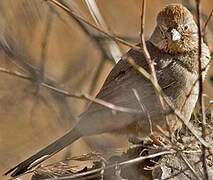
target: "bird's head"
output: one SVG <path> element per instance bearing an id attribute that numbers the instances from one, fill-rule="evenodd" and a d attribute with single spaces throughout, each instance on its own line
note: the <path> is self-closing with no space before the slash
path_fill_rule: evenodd
<path id="1" fill-rule="evenodd" d="M 197 26 L 194 20 L 192 15 L 189 10 L 180 4 L 172 4 L 167 6 L 161 11 L 160 11 L 157 17 L 157 25 L 150 39 L 151 42 L 160 49 L 168 53 L 175 54 L 187 52 L 195 50 L 197 50 L 198 46 L 198 39 Z"/>

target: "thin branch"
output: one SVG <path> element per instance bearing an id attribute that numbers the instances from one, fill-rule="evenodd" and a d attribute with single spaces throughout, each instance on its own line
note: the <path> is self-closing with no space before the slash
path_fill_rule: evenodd
<path id="1" fill-rule="evenodd" d="M 200 78 L 200 72 L 197 78 L 192 85 L 191 89 L 190 90 L 186 95 L 186 99 L 185 99 L 181 108 L 181 112 L 182 110 L 186 104 L 187 101 L 192 92 L 193 89 L 198 82 Z M 202 69 L 202 72 L 206 71 L 206 67 L 207 69 L 208 67 L 211 63 L 211 61 L 209 61 L 206 66 Z"/>
<path id="2" fill-rule="evenodd" d="M 141 0 L 141 30 L 140 34 L 141 44 L 141 49 L 144 55 L 150 70 L 151 74 L 151 79 L 153 79 L 153 82 L 152 82 L 155 87 L 159 86 L 154 65 L 155 65 L 154 59 L 151 59 L 151 57 L 146 46 L 146 44 L 144 34 L 145 15 L 145 12 L 146 0 Z M 162 97 L 162 96 L 161 92 L 160 95 L 157 90 L 156 92 L 156 96 L 157 94 L 159 99 L 158 99 L 164 113 L 165 109 L 166 111 L 165 103 Z M 170 137 L 172 137 L 171 134 L 172 134 L 169 126 L 168 119 L 167 115 L 165 115 L 167 128 L 169 133 Z M 161 89 L 160 87 L 159 89 Z"/>
<path id="3" fill-rule="evenodd" d="M 84 0 L 86 3 L 90 13 L 94 20 L 96 24 L 96 26 L 103 30 L 105 32 L 114 36 L 115 38 L 114 32 L 113 34 L 110 28 L 106 23 L 100 11 L 96 2 L 96 0 Z M 121 50 L 116 42 L 111 39 L 108 39 L 107 41 L 103 39 L 100 39 L 106 47 L 110 52 L 111 55 L 116 63 L 117 63 L 122 55 Z M 100 34 L 99 32 L 98 35 Z"/>
<path id="4" fill-rule="evenodd" d="M 118 106 L 108 102 L 101 99 L 95 98 L 87 94 L 81 93 L 72 93 L 67 91 L 63 89 L 60 89 L 51 85 L 46 82 L 41 82 L 41 86 L 46 88 L 50 90 L 66 97 L 68 97 L 80 99 L 86 100 L 91 102 L 99 104 L 107 108 L 111 109 L 115 111 L 119 111 L 129 113 L 141 113 L 141 111 L 129 108 Z M 1 72 L 14 76 L 19 77 L 19 78 L 28 80 L 33 82 L 34 80 L 33 78 L 24 74 L 17 72 L 13 72 L 9 70 L 5 69 L 1 67 L 0 68 L 0 72 Z"/>
<path id="5" fill-rule="evenodd" d="M 195 170 L 187 159 L 187 158 L 184 157 L 182 153 L 180 153 L 180 156 L 181 158 L 187 166 L 189 170 L 193 173 L 194 177 L 198 180 L 200 180 L 200 178 L 197 174 Z"/>
<path id="6" fill-rule="evenodd" d="M 63 95 L 67 97 L 70 97 L 80 99 L 88 100 L 88 101 L 96 103 L 113 110 L 115 111 L 119 111 L 129 113 L 141 113 L 141 111 L 129 108 L 118 106 L 108 102 L 101 99 L 95 98 L 87 94 L 79 93 L 71 93 L 66 91 L 62 89 L 58 89 L 58 88 L 52 86 L 45 83 L 42 83 L 41 85 L 46 88 L 51 90 L 55 92 Z"/>
<path id="7" fill-rule="evenodd" d="M 146 0 L 142 0 L 141 18 L 141 31 L 140 35 L 141 43 L 141 49 L 145 57 L 150 69 L 152 78 L 153 78 L 153 82 L 157 84 L 158 83 L 157 80 L 156 73 L 154 65 L 154 60 L 152 60 L 150 55 L 146 46 L 146 44 L 144 36 L 144 29 L 145 17 L 144 13 L 145 15 L 145 8 Z"/>
<path id="8" fill-rule="evenodd" d="M 158 127 L 161 132 L 169 141 L 172 148 L 176 150 L 185 164 L 188 170 L 189 169 L 195 177 L 196 179 L 200 180 L 200 179 L 197 174 L 195 170 L 190 163 L 187 157 L 184 157 L 183 153 L 189 153 L 194 151 L 185 152 L 187 151 L 182 151 L 182 148 L 181 150 L 177 143 L 177 140 L 176 142 L 172 141 L 172 139 L 168 137 L 164 130 L 160 127 L 158 125 Z M 199 152 L 200 154 L 200 151 Z"/>
<path id="9" fill-rule="evenodd" d="M 213 15 L 213 9 L 212 9 L 206 21 L 202 30 L 202 33 L 204 37 L 206 32 L 207 31 L 207 27 L 209 23 L 211 18 Z"/>
<path id="10" fill-rule="evenodd" d="M 198 61 L 199 75 L 199 103 L 201 108 L 202 120 L 202 137 L 205 141 L 206 139 L 206 117 L 205 108 L 203 92 L 204 91 L 203 82 L 203 77 L 202 64 L 201 60 L 202 50 L 202 36 L 200 20 L 200 0 L 196 0 L 197 15 L 198 31 Z M 206 180 L 209 180 L 208 169 L 208 167 L 206 157 L 206 148 L 203 144 L 202 147 L 202 152 L 201 159 L 202 157 L 203 168 L 204 176 Z"/>
<path id="11" fill-rule="evenodd" d="M 197 11 L 196 9 L 196 6 L 194 6 L 194 1 L 190 0 L 182 0 L 183 5 L 185 5 L 195 16 Z M 205 12 L 200 12 L 201 19 L 204 21 L 207 21 L 209 17 Z M 212 27 L 213 23 L 213 21 L 208 21 L 209 26 Z M 212 28 L 207 29 L 210 30 L 212 33 L 213 29 Z M 210 14 L 211 16 L 211 13 Z"/>
<path id="12" fill-rule="evenodd" d="M 0 72 L 5 73 L 10 75 L 15 76 L 22 79 L 31 80 L 29 81 L 33 80 L 33 78 L 29 76 L 19 72 L 15 71 L 11 71 L 2 67 L 0 67 Z"/>
<path id="13" fill-rule="evenodd" d="M 112 52 L 108 53 L 108 48 L 107 50 L 104 46 L 106 43 L 111 45 L 109 46 L 113 46 L 112 45 L 117 47 L 113 48 L 117 50 L 115 51 L 120 54 L 120 51 L 118 46 L 116 46 L 114 41 L 106 42 L 106 36 L 102 36 L 100 33 L 96 33 L 98 32 L 93 30 L 95 29 L 89 26 L 85 23 L 83 22 L 75 16 L 73 14 L 69 14 L 70 17 L 76 22 L 86 35 L 90 38 L 92 42 L 94 42 L 96 46 L 100 51 L 102 54 L 103 58 L 109 60 L 114 63 L 118 60 L 115 59 L 115 57 Z M 73 12 L 74 12 L 83 18 L 83 14 L 77 6 L 75 2 L 73 1 L 69 2 L 71 3 L 71 7 L 69 7 L 63 0 L 63 4 L 62 1 L 60 3 L 68 8 Z M 48 5 L 52 7 L 54 10 L 55 11 L 56 11 L 54 6 L 53 8 L 53 4 L 48 3 Z M 108 40 L 110 39 L 108 38 L 107 38 Z"/>
<path id="14" fill-rule="evenodd" d="M 92 82 L 89 92 L 91 95 L 94 90 L 96 86 L 98 79 L 104 67 L 105 63 L 105 59 L 107 59 L 107 57 L 108 56 L 104 55 L 107 54 L 106 49 L 108 49 L 116 64 L 122 55 L 119 47 L 116 43 L 116 42 L 110 39 L 111 40 L 106 41 L 103 39 L 99 39 L 98 41 L 100 46 L 107 46 L 106 48 L 102 47 L 105 50 L 105 54 L 103 54 L 102 53 L 102 57 L 101 61 L 98 66 L 94 76 Z M 96 0 L 85 0 L 85 2 L 88 8 L 90 13 L 94 20 L 96 24 L 96 26 L 104 30 L 105 32 L 110 33 L 112 34 L 104 20 L 103 16 L 102 16 L 100 11 L 96 2 Z M 95 35 L 94 39 L 95 37 L 95 39 L 100 38 Z"/>
<path id="15" fill-rule="evenodd" d="M 170 101 L 164 94 L 159 84 L 154 84 L 154 81 L 151 75 L 144 69 L 138 65 L 131 59 L 129 61 L 131 65 L 145 77 L 150 80 L 155 88 L 158 92 L 158 94 L 162 96 L 164 101 L 165 101 L 168 106 L 172 109 L 174 113 L 181 121 L 189 130 L 196 138 L 197 140 L 201 142 L 202 145 L 203 143 L 205 147 L 207 145 L 209 146 L 202 138 L 198 136 L 193 127 L 190 123 L 186 123 L 184 119 L 185 119 L 182 114 L 178 110 L 174 108 L 172 103 Z M 192 172 L 194 175 L 195 170 L 186 162 L 184 161 L 188 167 Z M 172 142 L 171 138 L 168 139 L 170 140 L 172 144 Z"/>
<path id="16" fill-rule="evenodd" d="M 197 140 L 207 148 L 209 148 L 212 146 L 203 139 L 203 138 L 199 136 L 191 123 L 184 120 L 185 118 L 180 111 L 175 108 L 173 104 L 170 100 L 163 92 L 159 84 L 155 84 L 153 79 L 152 79 L 150 74 L 143 68 L 135 63 L 134 60 L 130 59 L 128 61 L 133 67 L 136 70 L 140 73 L 146 78 L 153 84 L 153 86 L 163 98 L 165 102 L 169 107 L 171 109 L 165 111 L 164 113 L 174 113 L 178 118 L 187 128 Z"/>
<path id="17" fill-rule="evenodd" d="M 175 177 L 176 177 L 181 174 L 188 170 L 189 170 L 187 166 L 186 168 L 185 168 L 174 174 L 168 177 L 161 179 L 164 180 L 170 180 Z M 201 162 L 199 161 L 201 160 L 197 161 L 193 164 L 196 165 Z"/>
<path id="18" fill-rule="evenodd" d="M 164 151 L 157 153 L 145 156 L 138 157 L 133 159 L 129 160 L 119 163 L 115 163 L 115 164 L 104 167 L 99 168 L 85 172 L 76 174 L 70 176 L 62 177 L 57 177 L 57 180 L 58 180 L 75 179 L 80 178 L 84 176 L 86 176 L 96 173 L 101 172 L 101 171 L 113 168 L 116 168 L 117 166 L 121 167 L 124 166 L 122 167 L 127 167 L 134 164 L 138 163 L 144 160 L 149 159 L 160 156 L 165 155 L 174 154 L 177 152 L 173 150 L 169 150 L 171 151 Z M 52 180 L 51 178 L 49 179 L 44 179 L 47 180 Z"/>
<path id="19" fill-rule="evenodd" d="M 145 17 L 145 2 L 146 4 L 145 0 L 142 0 L 141 3 L 141 25 L 140 29 L 141 27 L 140 32 L 140 38 L 141 48 L 143 48 L 144 40 L 145 42 L 144 37 L 144 31 Z"/>
<path id="20" fill-rule="evenodd" d="M 135 96 L 138 102 L 139 103 L 142 110 L 147 116 L 147 117 L 149 124 L 150 134 L 153 135 L 153 124 L 151 119 L 150 114 L 146 108 L 143 104 L 139 95 L 136 89 L 132 89 Z"/>
<path id="21" fill-rule="evenodd" d="M 92 24 L 86 20 L 81 16 L 75 13 L 75 12 L 65 5 L 61 3 L 57 0 L 45 0 L 43 1 L 48 1 L 54 4 L 64 10 L 69 15 L 73 16 L 79 20 L 93 28 L 99 32 L 100 32 L 104 35 L 110 39 L 111 39 L 122 44 L 132 48 L 133 49 L 139 51 L 140 49 L 139 47 L 132 44 L 126 41 L 108 33 L 107 33 L 101 29 Z"/>

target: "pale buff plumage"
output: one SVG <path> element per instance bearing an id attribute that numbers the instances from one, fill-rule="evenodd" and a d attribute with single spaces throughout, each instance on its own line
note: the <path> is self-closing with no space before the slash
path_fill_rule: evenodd
<path id="1" fill-rule="evenodd" d="M 163 113 L 156 94 L 152 84 L 140 74 L 135 71 L 125 59 L 121 59 L 108 76 L 103 86 L 97 96 L 99 98 L 117 105 L 130 108 L 141 110 L 139 103 L 132 89 L 137 92 L 146 110 L 138 114 L 119 112 L 114 113 L 109 109 L 98 104 L 92 103 L 84 113 L 79 117 L 79 121 L 74 128 L 65 135 L 54 142 L 34 155 L 13 168 L 6 173 L 7 174 L 13 171 L 12 176 L 16 176 L 23 173 L 37 164 L 48 158 L 83 136 L 98 134 L 109 132 L 147 136 L 150 132 L 148 117 L 150 117 L 153 125 L 153 129 L 156 130 L 156 125 L 160 125 L 163 129 L 166 125 L 165 116 Z M 182 112 L 187 122 L 189 120 L 198 98 L 198 83 L 194 86 L 192 91 L 192 86 L 198 77 L 198 44 L 197 27 L 190 12 L 182 5 L 174 4 L 166 7 L 160 12 L 157 18 L 157 25 L 149 41 L 147 41 L 147 47 L 152 59 L 156 62 L 156 70 L 157 76 L 160 86 L 176 108 Z M 145 58 L 142 53 L 131 49 L 127 54 L 133 58 L 137 64 L 149 71 Z M 204 68 L 210 60 L 209 48 L 202 42 L 202 63 Z M 168 118 L 170 126 L 174 131 L 182 125 L 174 114 L 169 114 Z M 186 100 L 186 96 L 191 90 L 191 94 Z"/>

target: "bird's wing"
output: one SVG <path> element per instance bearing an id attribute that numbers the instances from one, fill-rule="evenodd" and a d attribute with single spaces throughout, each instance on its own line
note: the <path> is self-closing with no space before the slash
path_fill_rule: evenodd
<path id="1" fill-rule="evenodd" d="M 160 119 L 162 113 L 158 99 L 158 98 L 151 82 L 142 75 L 137 72 L 128 62 L 126 58 L 120 60 L 115 66 L 110 73 L 107 78 L 103 86 L 97 96 L 98 98 L 113 104 L 117 106 L 128 108 L 133 110 L 140 111 L 139 113 L 121 112 L 115 109 L 110 109 L 99 104 L 95 103 L 91 103 L 87 110 L 80 116 L 80 120 L 78 124 L 79 128 L 83 133 L 90 134 L 94 134 L 94 129 L 100 133 L 121 129 L 139 120 L 139 119 L 146 125 L 148 121 L 146 121 L 147 117 L 147 112 L 149 112 L 151 118 L 155 118 Z M 136 61 L 135 62 L 147 70 L 148 68 L 145 58 L 142 53 L 134 50 L 130 50 L 127 54 Z M 156 52 L 151 52 L 154 54 Z M 93 126 L 89 125 L 93 124 Z"/>

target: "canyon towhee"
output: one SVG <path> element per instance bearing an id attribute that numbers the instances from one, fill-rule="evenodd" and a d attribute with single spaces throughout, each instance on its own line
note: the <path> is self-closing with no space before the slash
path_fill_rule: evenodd
<path id="1" fill-rule="evenodd" d="M 162 108 L 157 94 L 151 82 L 139 73 L 128 63 L 127 58 L 122 58 L 114 67 L 108 76 L 103 86 L 97 96 L 97 98 L 102 99 L 115 105 L 133 109 L 139 112 L 127 112 L 115 111 L 99 104 L 92 102 L 84 113 L 80 115 L 79 120 L 75 127 L 62 137 L 57 140 L 34 155 L 16 166 L 4 174 L 14 173 L 10 175 L 14 177 L 21 174 L 55 154 L 81 137 L 109 132 L 121 134 L 148 136 L 150 133 L 150 125 L 152 124 L 154 132 L 157 132 L 157 125 L 163 128 L 166 127 L 165 113 Z M 154 31 L 146 44 L 151 57 L 155 62 L 156 75 L 159 83 L 164 93 L 171 101 L 176 109 L 181 111 L 185 118 L 185 122 L 189 120 L 198 98 L 198 76 L 198 29 L 191 13 L 186 8 L 179 4 L 171 4 L 160 11 L 157 17 L 157 24 Z M 149 67 L 143 53 L 132 49 L 123 57 L 129 57 L 149 72 Z M 173 132 L 177 129 L 181 127 L 181 123 L 173 113 L 167 115 L 169 125 Z M 203 67 L 206 67 L 210 60 L 210 55 L 208 47 L 202 41 L 202 53 L 201 58 Z"/>

